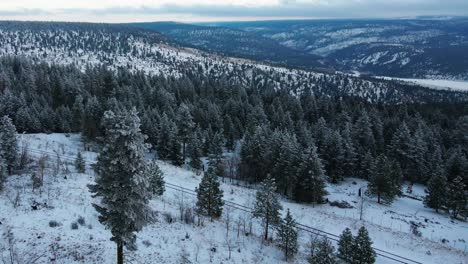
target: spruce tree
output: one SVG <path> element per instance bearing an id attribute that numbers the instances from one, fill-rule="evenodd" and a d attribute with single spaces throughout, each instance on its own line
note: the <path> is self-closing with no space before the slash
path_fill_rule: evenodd
<path id="1" fill-rule="evenodd" d="M 313 246 L 315 246 L 314 253 L 307 261 L 311 264 L 335 264 L 337 263 L 336 259 L 334 255 L 334 248 L 329 240 L 325 237 L 321 239 Z"/>
<path id="2" fill-rule="evenodd" d="M 395 179 L 395 169 L 393 165 L 389 159 L 385 155 L 380 155 L 375 162 L 373 168 L 368 184 L 367 189 L 367 195 L 376 197 L 377 195 L 378 203 L 381 203 L 381 199 L 382 200 L 387 203 L 391 203 L 394 199 L 400 192 L 399 179 Z"/>
<path id="3" fill-rule="evenodd" d="M 211 219 L 220 217 L 222 213 L 224 203 L 223 198 L 223 192 L 220 188 L 220 186 L 213 168 L 209 167 L 207 172 L 203 176 L 198 188 L 196 188 L 197 198 L 196 207 L 197 205 L 197 212 L 202 215 L 210 217 Z"/>
<path id="4" fill-rule="evenodd" d="M 4 158 L 3 157 L 1 151 L 0 153 L 0 191 L 4 190 L 3 189 L 3 186 L 6 179 L 8 175 L 7 166 L 7 164 Z"/>
<path id="5" fill-rule="evenodd" d="M 78 153 L 74 162 L 75 168 L 78 173 L 85 173 L 86 169 L 86 164 L 84 159 L 81 153 L 82 152 L 78 152 Z"/>
<path id="6" fill-rule="evenodd" d="M 200 138 L 201 136 L 199 132 L 197 132 L 193 134 L 188 146 L 188 155 L 190 159 L 189 165 L 193 168 L 201 171 L 203 164 L 201 159 L 202 155 L 202 143 Z"/>
<path id="7" fill-rule="evenodd" d="M 223 152 L 223 144 L 224 146 L 222 133 L 218 132 L 213 136 L 213 137 L 210 143 L 209 152 L 208 163 L 209 167 L 213 168 L 214 170 L 215 175 L 220 176 L 225 176 L 225 168 Z"/>
<path id="8" fill-rule="evenodd" d="M 182 144 L 182 160 L 185 161 L 187 155 L 186 154 L 186 146 L 188 142 L 193 131 L 195 125 L 193 121 L 193 118 L 190 112 L 190 110 L 186 104 L 182 103 L 177 110 L 176 119 L 178 134 L 180 141 Z"/>
<path id="9" fill-rule="evenodd" d="M 325 167 L 328 175 L 332 183 L 337 183 L 342 180 L 344 161 L 344 152 L 342 144 L 342 140 L 341 135 L 337 132 L 333 130 L 327 137 L 325 142 L 322 156 L 325 161 Z"/>
<path id="10" fill-rule="evenodd" d="M 140 231 L 151 218 L 150 210 L 148 206 L 148 201 L 150 197 L 149 189 L 149 182 L 145 176 L 145 153 L 148 147 L 144 142 L 146 137 L 140 132 L 140 122 L 136 110 L 116 114 L 110 111 L 105 112 L 103 119 L 105 131 L 104 145 L 100 152 L 95 166 L 96 178 L 96 183 L 89 188 L 94 197 L 99 197 L 100 202 L 93 205 L 99 214 L 99 221 L 111 230 L 112 236 L 111 240 L 117 244 L 117 264 L 123 264 L 123 247 L 125 246 L 129 249 L 135 249 L 136 232 Z"/>
<path id="11" fill-rule="evenodd" d="M 150 191 L 153 195 L 160 196 L 164 194 L 165 188 L 164 174 L 163 173 L 159 167 L 156 161 L 155 160 L 149 162 L 146 169 L 146 176 L 148 177 L 149 183 L 149 187 Z"/>
<path id="12" fill-rule="evenodd" d="M 297 239 L 298 233 L 297 235 L 296 225 L 295 221 L 290 213 L 289 208 L 285 217 L 280 224 L 278 228 L 278 235 L 280 246 L 284 250 L 286 260 L 293 256 L 297 253 L 298 247 L 297 243 Z"/>
<path id="13" fill-rule="evenodd" d="M 254 218 L 261 218 L 265 228 L 265 232 L 264 239 L 267 240 L 268 238 L 268 232 L 271 225 L 276 226 L 280 223 L 281 220 L 279 211 L 283 209 L 277 197 L 276 192 L 276 185 L 274 179 L 269 175 L 261 184 L 260 190 L 257 191 L 256 196 L 256 201 L 253 213 Z"/>
<path id="14" fill-rule="evenodd" d="M 427 194 L 424 199 L 424 204 L 430 208 L 435 209 L 437 213 L 445 204 L 446 197 L 447 193 L 447 178 L 443 175 L 434 175 L 429 181 L 427 185 L 426 194 Z"/>
<path id="15" fill-rule="evenodd" d="M 3 116 L 5 117 L 0 118 L 0 149 L 3 153 L 2 155 L 6 162 L 7 166 L 8 174 L 11 174 L 12 170 L 16 165 L 18 154 L 18 149 L 16 135 L 17 134 L 16 129 L 12 121 L 8 116 Z"/>
<path id="16" fill-rule="evenodd" d="M 359 229 L 358 233 L 353 242 L 352 251 L 352 257 L 350 263 L 353 264 L 371 264 L 375 263 L 376 254 L 372 246 L 372 242 L 369 236 L 366 228 L 363 226 Z"/>
<path id="17" fill-rule="evenodd" d="M 302 163 L 300 166 L 297 187 L 295 193 L 295 200 L 302 202 L 308 202 L 319 203 L 324 200 L 324 196 L 328 194 L 325 189 L 326 185 L 326 177 L 322 163 L 322 162 L 317 153 L 316 147 L 312 146 L 303 154 Z"/>
<path id="18" fill-rule="evenodd" d="M 447 207 L 451 212 L 453 218 L 457 218 L 461 212 L 464 215 L 468 209 L 468 191 L 466 191 L 466 187 L 463 181 L 462 177 L 459 176 L 453 180 L 448 186 L 447 202 L 446 203 Z"/>
<path id="19" fill-rule="evenodd" d="M 353 252 L 353 241 L 354 239 L 352 234 L 349 228 L 346 228 L 340 236 L 340 238 L 338 244 L 338 257 L 346 262 L 350 262 L 352 258 Z"/>

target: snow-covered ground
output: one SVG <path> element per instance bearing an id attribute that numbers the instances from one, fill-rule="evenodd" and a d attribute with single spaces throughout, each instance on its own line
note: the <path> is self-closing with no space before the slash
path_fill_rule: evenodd
<path id="1" fill-rule="evenodd" d="M 468 91 L 468 81 L 461 81 L 447 80 L 425 79 L 417 79 L 405 78 L 383 77 L 378 77 L 376 78 L 380 78 L 388 80 L 396 80 L 410 83 L 414 84 L 433 89 L 443 90 L 460 91 Z"/>
<path id="2" fill-rule="evenodd" d="M 88 175 L 64 172 L 65 168 L 56 176 L 49 172 L 41 192 L 32 193 L 30 176 L 13 176 L 9 178 L 5 190 L 0 196 L 0 227 L 3 233 L 0 248 L 8 247 L 6 232 L 11 229 L 14 239 L 14 249 L 27 264 L 32 258 L 39 257 L 38 263 L 49 263 L 54 258 L 60 263 L 114 263 L 115 244 L 108 240 L 111 234 L 97 221 L 97 214 L 91 205 L 92 201 L 86 185 L 93 182 L 92 172 L 88 169 Z M 468 263 L 468 223 L 452 220 L 446 215 L 438 214 L 423 206 L 421 201 L 403 197 L 398 199 L 390 206 L 379 205 L 373 199 L 365 199 L 363 221 L 359 220 L 359 204 L 358 189 L 366 185 L 364 181 L 357 179 L 349 179 L 342 184 L 328 186 L 330 201 L 346 201 L 355 207 L 350 209 L 341 209 L 327 205 L 314 206 L 294 203 L 282 198 L 283 209 L 289 208 L 298 222 L 337 235 L 346 227 L 350 227 L 354 234 L 361 225 L 367 226 L 375 247 L 424 263 Z M 167 186 L 164 196 L 151 201 L 151 206 L 160 213 L 157 222 L 148 226 L 138 234 L 138 251 L 132 252 L 131 256 L 135 263 L 181 263 L 181 254 L 185 251 L 192 263 L 245 263 L 279 263 L 283 261 L 282 252 L 272 243 L 266 246 L 261 239 L 262 230 L 258 221 L 251 219 L 251 215 L 243 211 L 225 207 L 223 218 L 217 221 L 204 220 L 204 227 L 184 224 L 178 217 L 180 203 L 188 207 L 195 205 L 195 197 Z M 19 135 L 21 143 L 28 145 L 33 156 L 57 152 L 64 162 L 83 148 L 78 135 L 51 134 Z M 160 162 L 166 182 L 193 190 L 201 178 L 191 171 Z M 255 197 L 255 189 L 251 186 L 241 186 L 226 179 L 221 184 L 226 200 L 252 207 Z M 311 234 L 299 231 L 300 251 L 293 263 L 305 263 Z M 411 220 L 419 224 L 422 237 L 417 237 L 410 232 Z M 84 217 L 86 224 L 73 231 L 70 226 L 80 216 Z M 412 196 L 424 196 L 423 186 L 414 186 Z M 226 237 L 226 215 L 229 211 L 231 226 L 229 230 L 229 241 Z M 171 225 L 165 221 L 165 212 L 177 218 Z M 47 205 L 35 210 L 31 209 L 32 200 Z M 250 222 L 253 226 L 253 235 L 245 236 L 244 223 L 248 232 Z M 86 159 L 92 161 L 95 157 L 95 153 L 84 152 Z M 377 263 L 397 263 L 378 256 Z M 62 225 L 55 228 L 49 227 L 50 220 L 55 220 Z M 56 159 L 56 154 L 50 154 L 51 165 Z M 17 207 L 13 206 L 16 197 L 20 197 Z M 229 260 L 229 248 L 232 248 L 232 256 Z M 8 252 L 0 250 L 5 257 Z M 210 250 L 216 247 L 216 253 Z"/>

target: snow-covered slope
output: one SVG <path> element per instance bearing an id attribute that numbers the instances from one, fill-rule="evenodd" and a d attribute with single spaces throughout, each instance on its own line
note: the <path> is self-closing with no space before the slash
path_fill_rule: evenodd
<path id="1" fill-rule="evenodd" d="M 30 177 L 26 176 L 13 176 L 8 179 L 6 190 L 0 197 L 0 219 L 4 234 L 0 244 L 6 248 L 8 239 L 5 232 L 11 230 L 16 251 L 25 261 L 35 256 L 40 257 L 38 263 L 48 263 L 52 257 L 63 263 L 113 263 L 114 259 L 102 256 L 115 256 L 114 244 L 107 239 L 111 236 L 97 220 L 97 215 L 91 204 L 92 200 L 86 186 L 93 181 L 92 171 L 88 169 L 88 175 L 66 172 L 64 167 L 56 177 L 49 169 L 45 185 L 40 192 L 32 193 Z M 390 206 L 379 205 L 371 199 L 365 199 L 363 221 L 359 220 L 359 205 L 358 189 L 366 185 L 364 181 L 357 179 L 350 179 L 342 184 L 327 186 L 330 201 L 346 201 L 355 208 L 341 209 L 327 205 L 314 206 L 294 203 L 282 198 L 283 208 L 289 208 L 299 223 L 336 235 L 349 226 L 354 233 L 362 225 L 367 227 L 374 242 L 374 247 L 423 263 L 444 263 L 464 264 L 468 258 L 466 250 L 468 239 L 468 223 L 453 221 L 445 215 L 438 214 L 423 206 L 421 201 L 405 197 L 399 198 Z M 242 210 L 226 207 L 222 220 L 211 222 L 206 219 L 204 228 L 185 224 L 179 220 L 178 210 L 181 204 L 191 208 L 196 198 L 186 191 L 179 191 L 173 186 L 179 186 L 192 190 L 198 185 L 201 177 L 190 171 L 160 162 L 168 184 L 166 194 L 150 203 L 160 214 L 158 222 L 150 225 L 138 234 L 138 250 L 130 255 L 139 263 L 179 263 L 182 250 L 186 252 L 193 263 L 207 263 L 211 260 L 215 263 L 281 263 L 284 258 L 274 243 L 267 245 L 262 244 L 260 222 L 252 219 L 250 214 Z M 78 135 L 67 136 L 62 134 L 19 135 L 20 143 L 29 145 L 32 157 L 48 154 L 51 165 L 55 162 L 57 152 L 64 162 L 68 156 L 74 156 L 82 147 Z M 251 208 L 255 198 L 255 187 L 225 180 L 221 184 L 226 200 Z M 310 233 L 299 231 L 300 251 L 293 263 L 304 263 L 309 251 L 307 246 L 311 237 Z M 73 231 L 70 225 L 83 215 L 86 224 Z M 231 217 L 230 240 L 226 240 L 226 215 L 228 211 Z M 410 231 L 411 221 L 420 226 L 421 237 L 413 235 Z M 414 186 L 412 197 L 424 195 L 422 186 Z M 48 227 L 50 219 L 58 221 L 62 225 L 55 228 Z M 379 256 L 376 263 L 396 263 L 389 259 Z M 36 210 L 31 210 L 33 200 L 45 205 Z M 164 218 L 168 213 L 177 219 L 170 225 Z M 86 159 L 92 161 L 96 153 L 85 152 Z M 253 235 L 245 236 L 251 222 Z M 14 202 L 18 194 L 20 198 L 15 209 Z M 229 248 L 233 249 L 229 260 Z M 210 250 L 216 247 L 216 253 Z"/>
<path id="2" fill-rule="evenodd" d="M 382 78 L 388 80 L 396 80 L 417 85 L 423 86 L 428 88 L 435 89 L 455 91 L 468 91 L 468 81 L 455 81 L 449 80 L 427 79 L 415 79 L 403 78 L 383 77 L 379 77 L 377 78 Z"/>

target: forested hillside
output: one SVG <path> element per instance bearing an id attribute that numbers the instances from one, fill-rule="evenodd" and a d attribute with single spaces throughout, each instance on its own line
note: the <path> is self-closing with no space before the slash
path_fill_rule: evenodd
<path id="1" fill-rule="evenodd" d="M 258 62 L 219 56 L 193 49 L 181 47 L 153 31 L 117 25 L 68 23 L 14 22 L 0 22 L 0 56 L 24 56 L 36 63 L 44 62 L 50 64 L 73 65 L 82 71 L 91 68 L 103 66 L 114 71 L 121 69 L 134 73 L 141 72 L 152 75 L 181 78 L 195 76 L 202 79 L 207 78 L 225 82 L 232 86 L 237 85 L 268 90 L 272 88 L 293 94 L 312 93 L 318 96 L 351 96 L 363 98 L 370 102 L 396 103 L 405 102 L 419 102 L 466 101 L 468 97 L 466 93 L 436 91 L 415 86 L 396 83 L 391 81 L 357 78 L 342 74 L 327 74 L 289 68 L 269 66 Z"/>
<path id="2" fill-rule="evenodd" d="M 404 104 L 396 105 L 372 104 L 355 97 L 317 96 L 309 92 L 296 95 L 267 86 L 257 87 L 233 85 L 225 80 L 196 76 L 187 76 L 183 78 L 170 78 L 131 73 L 123 70 L 115 73 L 104 68 L 89 69 L 84 73 L 73 67 L 51 66 L 44 64 L 32 64 L 24 59 L 6 58 L 1 61 L 0 103 L 0 115 L 10 115 L 20 132 L 81 132 L 87 142 L 98 142 L 103 135 L 102 116 L 106 110 L 130 109 L 136 106 L 142 121 L 142 130 L 161 159 L 170 160 L 175 164 L 182 164 L 185 157 L 190 157 L 195 167 L 201 166 L 197 160 L 206 155 L 222 155 L 224 149 L 233 150 L 241 143 L 240 161 L 238 177 L 258 183 L 269 174 L 276 179 L 281 193 L 298 200 L 311 200 L 301 196 L 301 184 L 307 182 L 307 171 L 301 172 L 301 168 L 307 165 L 308 156 L 316 152 L 323 171 L 322 177 L 313 180 L 339 182 L 345 177 L 358 176 L 369 179 L 385 170 L 393 183 L 388 186 L 397 189 L 402 180 L 425 183 L 442 171 L 448 182 L 460 176 L 468 184 L 465 172 L 468 168 L 466 159 L 467 149 L 468 108 L 466 103 L 438 104 Z M 390 168 L 382 168 L 377 162 L 384 162 Z M 222 167 L 218 173 L 224 173 Z"/>

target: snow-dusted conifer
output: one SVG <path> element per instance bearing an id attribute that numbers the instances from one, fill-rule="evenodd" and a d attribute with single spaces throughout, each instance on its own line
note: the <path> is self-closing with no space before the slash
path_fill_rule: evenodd
<path id="1" fill-rule="evenodd" d="M 74 162 L 75 168 L 78 173 L 85 173 L 86 168 L 86 164 L 82 155 L 79 151 Z"/>
<path id="2" fill-rule="evenodd" d="M 453 218 L 457 218 L 460 213 L 466 214 L 468 210 L 468 193 L 462 177 L 458 176 L 457 178 L 453 179 L 451 183 L 449 183 L 448 188 L 447 202 L 446 203 L 447 207 L 451 212 Z"/>
<path id="3" fill-rule="evenodd" d="M 225 174 L 225 167 L 223 153 L 223 148 L 224 142 L 222 133 L 218 132 L 213 137 L 210 144 L 209 153 L 209 166 L 214 169 L 214 171 L 215 175 L 220 176 L 224 176 Z"/>
<path id="4" fill-rule="evenodd" d="M 12 121 L 8 116 L 5 116 L 0 119 L 0 148 L 3 154 L 2 155 L 6 162 L 7 166 L 8 173 L 11 174 L 12 170 L 15 166 L 17 161 L 18 153 L 18 149 L 16 135 L 16 129 Z"/>
<path id="5" fill-rule="evenodd" d="M 203 176 L 198 188 L 196 189 L 197 197 L 197 202 L 196 204 L 198 213 L 207 216 L 211 218 L 211 219 L 220 217 L 222 213 L 224 203 L 223 199 L 223 192 L 220 188 L 220 185 L 218 181 L 213 168 L 209 167 L 207 172 Z"/>
<path id="6" fill-rule="evenodd" d="M 280 246 L 284 252 L 286 260 L 293 256 L 297 253 L 298 247 L 297 243 L 297 239 L 298 233 L 297 235 L 296 225 L 295 221 L 290 213 L 289 208 L 285 217 L 281 222 L 278 228 L 278 235 Z"/>
<path id="7" fill-rule="evenodd" d="M 198 170 L 202 169 L 203 164 L 201 158 L 203 154 L 202 153 L 202 145 L 201 136 L 199 131 L 197 131 L 197 132 L 193 134 L 190 140 L 188 147 L 188 155 L 190 159 L 189 163 L 191 167 Z"/>
<path id="8" fill-rule="evenodd" d="M 349 228 L 346 228 L 340 236 L 340 238 L 338 244 L 338 257 L 347 262 L 350 262 L 353 252 L 353 236 Z"/>
<path id="9" fill-rule="evenodd" d="M 2 153 L 0 153 L 0 191 L 4 190 L 3 189 L 3 185 L 8 175 L 7 168 L 7 164 L 5 160 L 2 155 Z"/>
<path id="10" fill-rule="evenodd" d="M 318 203 L 323 201 L 324 196 L 327 195 L 327 191 L 325 189 L 325 185 L 326 177 L 322 162 L 317 153 L 317 149 L 314 145 L 303 154 L 303 161 L 300 167 L 299 172 L 299 177 L 298 186 L 296 190 L 296 201 Z"/>
<path id="11" fill-rule="evenodd" d="M 384 155 L 380 155 L 375 162 L 369 180 L 367 190 L 367 194 L 371 196 L 376 196 L 380 204 L 382 199 L 384 201 L 387 203 L 391 203 L 394 199 L 400 192 L 399 179 L 395 179 L 395 168 L 390 160 Z"/>
<path id="12" fill-rule="evenodd" d="M 427 194 L 424 199 L 424 204 L 430 208 L 436 209 L 436 212 L 444 206 L 445 204 L 447 192 L 447 180 L 445 175 L 433 175 L 427 185 L 427 189 L 425 190 Z"/>
<path id="13" fill-rule="evenodd" d="M 281 220 L 279 211 L 283 209 L 278 199 L 276 193 L 276 185 L 274 179 L 269 176 L 261 183 L 260 190 L 256 194 L 256 200 L 255 207 L 253 212 L 253 216 L 257 218 L 261 218 L 263 222 L 265 228 L 264 237 L 266 241 L 268 238 L 268 231 L 271 225 L 275 226 L 279 224 Z"/>
<path id="14" fill-rule="evenodd" d="M 93 205 L 99 214 L 99 221 L 111 230 L 112 236 L 111 240 L 117 243 L 117 256 L 118 264 L 123 263 L 123 246 L 133 250 L 135 243 L 136 235 L 151 218 L 150 210 L 147 204 L 150 198 L 149 187 L 149 182 L 145 176 L 145 153 L 148 147 L 144 142 L 145 137 L 140 131 L 140 122 L 135 109 L 118 113 L 110 111 L 105 112 L 103 119 L 105 130 L 104 146 L 100 152 L 95 166 L 96 178 L 96 183 L 89 186 L 94 198 L 98 197 L 100 201 Z"/>
<path id="15" fill-rule="evenodd" d="M 350 263 L 353 264 L 371 264 L 375 263 L 375 258 L 376 254 L 372 246 L 372 242 L 368 234 L 367 230 L 363 225 L 359 230 L 357 235 L 353 241 L 353 248 L 352 246 L 353 252 L 352 257 Z"/>
<path id="16" fill-rule="evenodd" d="M 309 263 L 312 264 L 335 264 L 337 263 L 336 259 L 334 255 L 334 248 L 331 243 L 327 238 L 322 238 L 324 239 L 319 240 L 314 251 L 314 255 L 312 255 L 309 259 Z"/>
<path id="17" fill-rule="evenodd" d="M 160 196 L 164 193 L 165 189 L 165 185 L 164 176 L 156 161 L 152 161 L 148 163 L 146 170 L 146 174 L 148 178 L 150 185 L 150 192 L 154 195 Z"/>
<path id="18" fill-rule="evenodd" d="M 178 134 L 180 141 L 182 144 L 182 160 L 184 160 L 185 162 L 186 156 L 186 146 L 189 140 L 194 128 L 195 124 L 193 121 L 193 118 L 190 112 L 190 110 L 186 104 L 182 103 L 179 107 L 177 111 L 176 118 L 176 122 L 178 130 Z"/>

